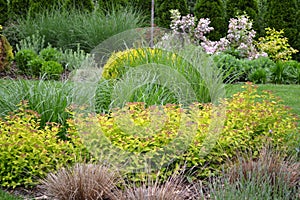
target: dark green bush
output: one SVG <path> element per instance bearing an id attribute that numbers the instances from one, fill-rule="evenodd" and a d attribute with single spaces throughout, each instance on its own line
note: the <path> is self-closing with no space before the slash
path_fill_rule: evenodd
<path id="1" fill-rule="evenodd" d="M 58 6 L 58 5 L 62 3 L 62 0 L 29 0 L 29 7 L 28 14 L 32 16 L 36 16 L 34 15 L 36 14 L 44 10 L 50 9 L 49 10 L 54 8 Z"/>
<path id="2" fill-rule="evenodd" d="M 27 67 L 28 65 L 29 74 L 35 76 L 39 76 L 41 71 L 42 66 L 45 61 L 45 60 L 39 57 L 37 57 L 29 61 Z"/>
<path id="3" fill-rule="evenodd" d="M 242 0 L 227 0 L 226 3 L 226 8 L 227 20 L 225 21 L 229 21 L 230 18 L 234 18 L 235 17 L 238 15 L 240 15 L 244 14 L 245 11 L 250 18 L 250 19 L 254 20 L 253 28 L 257 30 L 258 25 L 257 23 L 258 5 L 256 0 L 250 0 L 246 1 Z"/>
<path id="4" fill-rule="evenodd" d="M 58 62 L 60 59 L 62 55 L 62 53 L 58 50 L 56 48 L 48 47 L 46 48 L 41 50 L 39 54 L 41 58 L 45 60 L 46 61 L 54 61 Z"/>
<path id="5" fill-rule="evenodd" d="M 288 61 L 281 61 L 277 62 L 275 67 L 272 68 L 272 81 L 275 83 L 277 83 L 282 84 L 280 83 L 289 84 L 299 84 L 300 82 L 300 63 L 294 60 L 290 60 Z"/>
<path id="6" fill-rule="evenodd" d="M 15 58 L 16 64 L 19 70 L 20 70 L 25 73 L 29 73 L 28 64 L 30 61 L 38 57 L 37 53 L 34 50 L 30 49 L 24 49 L 16 53 Z"/>
<path id="7" fill-rule="evenodd" d="M 187 4 L 187 0 L 156 0 L 155 3 L 155 16 L 156 14 L 155 24 L 160 27 L 169 28 L 170 28 L 171 18 L 170 20 L 171 15 L 170 10 L 173 9 L 178 9 L 182 16 L 186 15 L 190 12 L 189 11 Z"/>
<path id="8" fill-rule="evenodd" d="M 61 64 L 55 61 L 46 61 L 44 62 L 43 63 L 41 69 L 41 73 L 47 75 L 45 76 L 49 79 L 59 79 L 64 70 Z"/>
<path id="9" fill-rule="evenodd" d="M 270 82 L 271 74 L 271 68 L 273 68 L 276 64 L 268 57 L 264 57 L 262 56 L 258 58 L 251 60 L 245 60 L 245 72 L 247 77 L 246 80 L 256 83 L 265 83 Z"/>
<path id="10" fill-rule="evenodd" d="M 10 18 L 14 20 L 19 18 L 21 17 L 25 17 L 27 14 L 29 10 L 30 0 L 10 0 L 9 7 L 9 14 Z"/>
<path id="11" fill-rule="evenodd" d="M 245 66 L 243 60 L 239 59 L 232 55 L 223 53 L 221 53 L 213 56 L 213 59 L 219 69 L 221 69 L 224 75 L 225 81 L 225 82 L 238 81 L 245 81 L 246 79 L 246 71 Z"/>
<path id="12" fill-rule="evenodd" d="M 6 22 L 8 18 L 8 4 L 7 0 L 0 0 L 0 24 L 4 25 Z"/>
<path id="13" fill-rule="evenodd" d="M 275 66 L 271 68 L 271 82 L 277 84 L 284 84 L 289 82 L 287 82 L 288 78 L 288 66 L 285 65 L 286 62 L 284 61 L 277 61 Z"/>
<path id="14" fill-rule="evenodd" d="M 300 36 L 299 38 L 300 30 L 300 24 L 298 23 L 299 15 L 300 17 L 300 12 L 299 8 L 300 4 L 299 1 L 295 0 L 269 0 L 268 3 L 268 11 L 266 17 L 265 15 L 265 19 L 267 27 L 275 28 L 277 30 L 284 30 L 284 36 L 287 37 L 291 46 L 292 47 L 298 50 L 300 50 Z M 293 58 L 297 58 L 299 62 L 300 54 L 300 52 L 296 53 L 298 54 L 294 54 Z"/>

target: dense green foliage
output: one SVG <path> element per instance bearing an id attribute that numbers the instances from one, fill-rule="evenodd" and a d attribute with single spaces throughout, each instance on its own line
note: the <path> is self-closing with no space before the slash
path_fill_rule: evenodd
<path id="1" fill-rule="evenodd" d="M 79 10 L 72 9 L 68 10 L 60 9 L 45 11 L 41 13 L 36 13 L 35 16 L 29 16 L 26 18 L 18 18 L 16 23 L 12 24 L 4 29 L 4 36 L 5 34 L 10 42 L 16 45 L 22 40 L 37 34 L 44 38 L 44 43 L 47 47 L 48 43 L 53 47 L 64 50 L 69 49 L 76 51 L 79 45 L 82 50 L 89 52 L 103 41 L 111 36 L 129 29 L 133 29 L 142 26 L 144 23 L 144 18 L 139 12 L 134 10 L 130 7 L 118 10 L 111 10 L 106 13 L 100 10 L 93 12 L 86 12 Z"/>
<path id="2" fill-rule="evenodd" d="M 156 16 L 158 16 L 156 20 L 155 19 L 155 24 L 158 26 L 166 28 L 167 28 L 171 27 L 169 26 L 171 21 L 170 17 L 171 15 L 170 10 L 173 9 L 178 9 L 181 14 L 184 15 L 188 14 L 189 12 L 187 4 L 187 0 L 156 0 L 155 3 L 156 4 L 155 9 Z"/>
<path id="3" fill-rule="evenodd" d="M 298 22 L 300 20 L 298 20 L 300 16 L 300 5 L 299 1 L 295 0 L 272 0 L 268 1 L 268 10 L 267 14 L 266 19 L 265 18 L 268 27 L 275 28 L 276 30 L 280 30 L 283 29 L 284 31 L 284 36 L 288 37 L 289 43 L 293 48 L 300 50 L 300 36 L 299 38 L 300 30 L 300 26 Z M 300 57 L 299 52 L 293 57 L 298 59 L 299 61 Z"/>
<path id="4" fill-rule="evenodd" d="M 20 17 L 25 17 L 28 13 L 30 5 L 30 0 L 10 0 L 9 9 L 9 17 L 14 20 Z"/>
<path id="5" fill-rule="evenodd" d="M 264 83 L 287 84 L 299 84 L 299 79 L 300 75 L 299 69 L 300 63 L 294 60 L 284 61 L 279 61 L 275 62 L 269 57 L 260 57 L 256 59 L 251 60 L 245 59 L 239 59 L 231 55 L 227 54 L 219 54 L 212 56 L 218 68 L 222 70 L 228 72 L 224 74 L 226 76 L 225 81 L 232 80 L 240 82 L 244 82 L 249 81 L 256 83 Z"/>
<path id="6" fill-rule="evenodd" d="M 198 0 L 196 5 L 195 6 L 194 10 L 194 14 L 198 19 L 201 18 L 209 18 L 211 21 L 210 27 L 211 26 L 215 28 L 210 34 L 208 34 L 209 39 L 214 40 L 218 40 L 226 35 L 227 27 L 227 23 L 225 14 L 225 5 L 224 5 L 222 0 Z"/>
<path id="7" fill-rule="evenodd" d="M 37 53 L 34 50 L 30 49 L 24 49 L 16 53 L 15 58 L 16 64 L 19 70 L 21 70 L 23 73 L 28 74 L 31 72 L 31 69 L 28 68 L 28 65 L 30 61 L 38 57 Z"/>
<path id="8" fill-rule="evenodd" d="M 275 146 L 284 151 L 288 149 L 294 151 L 297 144 L 297 130 L 296 119 L 285 106 L 281 104 L 279 100 L 269 92 L 258 93 L 256 87 L 252 85 L 247 85 L 245 91 L 234 95 L 231 99 L 224 100 L 220 108 L 213 108 L 213 104 L 194 104 L 187 108 L 181 108 L 177 105 L 168 105 L 160 107 L 154 106 L 147 108 L 141 103 L 131 103 L 122 108 L 115 109 L 110 113 L 103 115 L 98 115 L 93 123 L 100 122 L 101 131 L 112 143 L 95 142 L 93 150 L 98 153 L 102 151 L 106 152 L 108 148 L 112 148 L 111 144 L 117 149 L 116 152 L 119 152 L 117 160 L 121 162 L 126 162 L 126 156 L 122 158 L 122 152 L 143 153 L 154 158 L 164 148 L 169 148 L 173 149 L 178 147 L 176 142 L 188 141 L 193 137 L 184 154 L 166 155 L 164 156 L 171 156 L 177 162 L 182 161 L 188 167 L 200 168 L 194 176 L 207 176 L 221 169 L 221 165 L 230 159 L 236 158 L 237 152 L 252 152 L 254 156 L 258 154 L 259 150 L 267 143 Z M 211 124 L 215 120 L 214 115 L 214 109 L 219 110 L 218 116 L 221 118 L 222 114 L 221 107 L 226 107 L 224 126 L 217 132 L 211 132 Z M 91 133 L 84 136 L 87 141 L 96 141 L 99 137 L 93 128 L 89 126 L 82 130 Z M 83 119 L 76 124 L 84 123 L 88 124 L 92 123 L 90 119 Z M 196 135 L 184 135 L 190 133 L 193 129 Z M 113 155 L 107 155 L 113 161 L 115 161 Z M 137 164 L 144 161 L 133 161 Z M 179 129 L 182 134 L 177 136 Z M 187 123 L 191 121 L 195 123 Z"/>
<path id="9" fill-rule="evenodd" d="M 37 183 L 38 179 L 45 176 L 49 172 L 58 169 L 63 166 L 74 163 L 76 161 L 80 161 L 84 156 L 83 152 L 84 148 L 80 139 L 79 136 L 70 131 L 68 136 L 70 141 L 64 141 L 58 138 L 57 134 L 58 134 L 60 128 L 58 124 L 48 124 L 42 130 L 40 126 L 40 118 L 38 114 L 32 111 L 28 110 L 25 103 L 24 105 L 20 105 L 20 109 L 0 120 L 0 145 L 1 153 L 0 157 L 1 169 L 0 174 L 1 186 L 9 187 L 24 186 L 31 186 Z"/>
<path id="10" fill-rule="evenodd" d="M 41 73 L 45 75 L 47 79 L 52 79 L 56 80 L 60 79 L 61 74 L 63 73 L 64 69 L 61 64 L 55 61 L 50 61 L 52 60 L 43 62 L 40 71 L 41 69 Z"/>
<path id="11" fill-rule="evenodd" d="M 4 24 L 6 21 L 8 17 L 8 5 L 7 0 L 0 0 L 0 24 Z"/>

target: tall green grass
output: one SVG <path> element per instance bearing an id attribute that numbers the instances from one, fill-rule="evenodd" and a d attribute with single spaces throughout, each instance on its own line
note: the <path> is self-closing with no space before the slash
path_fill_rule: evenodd
<path id="1" fill-rule="evenodd" d="M 33 16 L 29 16 L 17 19 L 17 21 L 4 29 L 4 35 L 6 35 L 11 43 L 15 44 L 22 39 L 37 33 L 45 37 L 45 44 L 50 43 L 53 47 L 76 50 L 79 43 L 81 48 L 87 52 L 89 52 L 100 43 L 111 36 L 129 29 L 140 27 L 145 24 L 145 17 L 143 17 L 142 13 L 130 7 L 120 9 L 105 12 L 99 9 L 97 9 L 92 12 L 85 12 L 78 10 L 67 10 L 56 8 L 51 10 L 47 10 L 37 13 Z"/>
<path id="2" fill-rule="evenodd" d="M 18 80 L 0 80 L 0 115 L 2 116 L 17 109 L 19 104 L 23 101 L 27 101 L 29 108 L 35 111 L 41 115 L 41 125 L 45 125 L 45 123 L 50 122 L 56 122 L 64 125 L 66 119 L 68 118 L 68 113 L 66 112 L 66 108 L 71 105 L 73 94 L 73 88 L 71 82 L 61 82 L 38 80 L 40 81 Z"/>

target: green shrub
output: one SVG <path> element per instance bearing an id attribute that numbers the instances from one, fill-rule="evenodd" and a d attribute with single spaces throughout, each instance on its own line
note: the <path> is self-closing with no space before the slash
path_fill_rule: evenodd
<path id="1" fill-rule="evenodd" d="M 83 50 L 81 50 L 79 45 L 78 44 L 77 50 L 68 49 L 64 50 L 61 50 L 61 55 L 59 61 L 64 67 L 66 70 L 70 71 L 81 68 L 83 63 L 85 61 L 86 61 L 90 58 L 90 54 L 85 53 Z"/>
<path id="2" fill-rule="evenodd" d="M 17 52 L 15 56 L 16 66 L 17 64 L 18 69 L 25 73 L 29 73 L 28 64 L 30 61 L 38 57 L 37 53 L 34 50 L 30 49 L 24 49 L 22 50 Z"/>
<path id="3" fill-rule="evenodd" d="M 61 140 L 57 137 L 60 127 L 56 123 L 48 124 L 43 128 L 40 127 L 40 118 L 38 114 L 33 111 L 27 109 L 26 103 L 19 106 L 19 110 L 12 113 L 3 119 L 0 119 L 0 148 L 2 153 L 0 155 L 0 163 L 1 169 L 0 174 L 1 186 L 5 187 L 30 186 L 36 185 L 38 181 L 37 179 L 45 176 L 49 172 L 56 170 L 66 165 L 76 162 L 80 162 L 84 155 L 84 148 L 80 138 L 75 133 L 70 130 L 68 136 L 70 141 L 65 141 Z"/>
<path id="4" fill-rule="evenodd" d="M 99 132 L 90 130 L 89 119 L 87 119 L 88 128 L 85 132 L 85 141 L 91 146 L 95 145 L 93 149 L 95 151 L 105 153 L 112 162 L 116 161 L 120 164 L 126 161 L 127 157 L 122 155 L 123 152 L 129 152 L 135 155 L 138 154 L 147 155 L 151 159 L 158 159 L 152 163 L 154 167 L 158 167 L 154 162 L 160 163 L 159 159 L 164 159 L 155 157 L 160 151 L 169 152 L 164 158 L 168 157 L 175 162 L 162 169 L 164 171 L 172 170 L 172 166 L 184 165 L 194 170 L 193 177 L 205 177 L 219 172 L 225 162 L 236 159 L 238 152 L 251 152 L 254 156 L 258 155 L 261 148 L 267 143 L 285 152 L 289 150 L 295 151 L 296 142 L 299 135 L 297 128 L 296 119 L 285 106 L 280 103 L 280 101 L 269 92 L 258 93 L 255 86 L 248 84 L 246 90 L 233 96 L 232 99 L 226 99 L 217 107 L 213 108 L 213 104 L 203 104 L 197 103 L 193 104 L 188 108 L 182 108 L 177 105 L 167 105 L 159 107 L 152 106 L 147 108 L 144 103 L 128 103 L 125 107 L 114 109 L 111 113 L 98 115 L 95 123 L 100 123 L 101 131 L 109 141 L 105 143 L 98 141 L 99 137 Z M 214 110 L 221 110 L 226 107 L 225 114 L 225 119 L 223 128 L 218 132 L 211 131 L 211 124 L 215 116 Z M 190 141 L 187 145 L 186 151 L 177 154 L 173 154 L 179 146 L 185 147 L 185 141 Z M 132 165 L 136 165 L 136 169 L 140 168 L 143 164 L 144 160 L 134 160 Z M 118 153 L 117 158 L 110 154 L 108 149 L 114 150 Z M 190 135 L 191 131 L 196 131 L 191 140 Z M 216 138 L 215 144 L 209 138 Z M 223 113 L 218 113 L 220 117 Z M 93 140 L 93 144 L 89 142 Z"/>
<path id="5" fill-rule="evenodd" d="M 239 59 L 232 55 L 223 53 L 221 53 L 213 56 L 213 59 L 217 67 L 223 72 L 225 80 L 224 79 L 225 82 L 240 81 L 245 81 L 246 79 L 246 73 L 247 69 L 244 68 L 244 63 Z"/>
<path id="6" fill-rule="evenodd" d="M 279 61 L 275 63 L 277 64 L 272 68 L 271 69 L 271 79 L 272 83 L 279 84 L 283 84 L 287 83 L 288 76 L 287 72 L 288 70 L 288 66 L 285 66 L 285 62 L 283 61 Z"/>
<path id="7" fill-rule="evenodd" d="M 245 72 L 247 76 L 247 80 L 252 82 L 255 83 L 265 83 L 270 82 L 271 74 L 271 70 L 276 64 L 268 57 L 261 56 L 259 58 L 251 60 L 244 60 L 246 68 L 246 72 Z"/>
<path id="8" fill-rule="evenodd" d="M 48 10 L 58 6 L 58 5 L 63 2 L 60 0 L 29 0 L 29 6 L 28 15 L 33 16 L 34 16 L 38 13 L 43 11 L 44 10 L 48 9 Z"/>
<path id="9" fill-rule="evenodd" d="M 58 62 L 60 59 L 62 55 L 62 53 L 58 50 L 56 48 L 48 47 L 44 49 L 42 49 L 39 53 L 40 57 L 46 61 L 54 61 Z"/>
<path id="10" fill-rule="evenodd" d="M 9 68 L 12 60 L 13 60 L 14 56 L 12 50 L 12 48 L 5 36 L 4 36 L 0 34 L 0 72 Z M 1 29 L 2 28 L 0 24 L 0 31 Z"/>
<path id="11" fill-rule="evenodd" d="M 300 66 L 299 62 L 292 60 L 288 60 L 290 61 L 278 61 L 274 67 L 272 69 L 271 67 L 272 77 L 272 83 L 281 84 L 295 84 L 299 83 L 300 71 L 299 73 Z"/>
<path id="12" fill-rule="evenodd" d="M 10 18 L 14 20 L 19 18 L 21 17 L 25 17 L 27 15 L 29 8 L 30 3 L 29 5 L 30 0 L 10 0 L 9 7 L 9 14 Z"/>
<path id="13" fill-rule="evenodd" d="M 46 61 L 44 62 L 43 63 L 41 69 L 41 73 L 46 75 L 47 78 L 52 79 L 59 79 L 64 70 L 61 64 L 55 61 Z"/>
<path id="14" fill-rule="evenodd" d="M 28 66 L 29 75 L 30 74 L 34 76 L 39 76 L 41 71 L 41 69 L 45 60 L 39 57 L 37 57 L 29 61 L 27 66 Z"/>
<path id="15" fill-rule="evenodd" d="M 0 24 L 5 24 L 7 20 L 8 16 L 8 4 L 7 0 L 0 0 Z"/>
<path id="16" fill-rule="evenodd" d="M 285 66 L 288 67 L 287 72 L 287 82 L 290 84 L 300 84 L 300 62 L 298 62 L 294 60 L 289 60 L 284 63 Z"/>

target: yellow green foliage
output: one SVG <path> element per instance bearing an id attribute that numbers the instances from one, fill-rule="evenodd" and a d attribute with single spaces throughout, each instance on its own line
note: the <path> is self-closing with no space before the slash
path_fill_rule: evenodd
<path id="1" fill-rule="evenodd" d="M 43 128 L 40 127 L 40 116 L 36 113 L 34 111 L 28 110 L 26 104 L 20 105 L 19 110 L 0 120 L 0 180 L 1 186 L 5 187 L 30 186 L 37 184 L 37 179 L 45 176 L 48 172 L 56 170 L 63 166 L 76 162 L 80 162 L 84 155 L 84 148 L 80 138 L 76 134 L 74 130 L 70 129 L 67 136 L 68 136 L 69 140 L 65 141 L 58 138 L 57 134 L 60 132 L 60 126 L 54 123 L 48 124 Z"/>
<path id="2" fill-rule="evenodd" d="M 143 103 L 129 103 L 123 108 L 118 108 L 109 114 L 97 115 L 97 119 L 95 123 L 100 123 L 100 128 L 105 137 L 109 142 L 106 147 L 100 145 L 104 144 L 98 141 L 98 150 L 108 152 L 113 148 L 118 149 L 116 153 L 118 161 L 123 162 L 121 152 L 129 152 L 135 154 L 142 154 L 146 156 L 150 152 L 153 157 L 161 152 L 162 149 L 169 145 L 168 152 L 173 153 L 172 148 L 176 148 L 185 146 L 185 140 L 190 142 L 180 154 L 170 155 L 165 155 L 172 157 L 176 165 L 186 164 L 187 168 L 199 169 L 194 175 L 198 177 L 208 176 L 216 172 L 221 169 L 222 164 L 231 159 L 235 159 L 239 152 L 252 152 L 254 156 L 258 154 L 263 145 L 268 143 L 285 151 L 289 147 L 293 147 L 295 141 L 295 137 L 299 136 L 296 123 L 297 119 L 290 112 L 278 99 L 269 92 L 258 93 L 256 87 L 251 84 L 247 84 L 243 92 L 236 94 L 230 99 L 223 100 L 221 104 L 216 107 L 211 104 L 205 104 L 197 103 L 193 104 L 188 108 L 182 108 L 178 105 L 167 105 L 158 107 L 154 106 L 146 108 Z M 224 118 L 222 118 L 222 112 L 215 112 L 224 109 Z M 96 138 L 91 136 L 86 142 L 91 143 L 91 138 Z M 88 134 L 94 131 L 87 131 Z"/>
<path id="3" fill-rule="evenodd" d="M 165 64 L 171 60 L 171 64 L 176 57 L 176 55 L 174 54 L 160 49 L 146 48 L 140 48 L 136 49 L 128 49 L 124 51 L 114 52 L 107 61 L 103 69 L 103 75 L 102 73 L 103 78 L 108 79 L 113 79 L 120 78 L 125 71 L 126 71 L 126 67 L 135 67 L 143 64 L 154 63 Z"/>
<path id="4" fill-rule="evenodd" d="M 4 36 L 0 34 L 0 71 L 2 71 L 10 67 L 10 63 L 13 59 L 14 58 L 12 46 L 9 43 L 5 36 Z M 2 26 L 0 26 L 0 31 L 2 28 Z"/>
<path id="5" fill-rule="evenodd" d="M 292 58 L 292 54 L 294 54 L 298 52 L 299 51 L 295 49 L 290 46 L 288 42 L 288 38 L 287 38 L 283 36 L 284 32 L 283 30 L 277 31 L 273 28 L 272 29 L 268 27 L 268 28 L 264 29 L 266 30 L 266 36 L 264 37 L 259 38 L 259 42 L 257 43 L 257 47 L 262 51 L 268 54 L 268 55 L 271 59 L 275 61 L 282 60 L 289 60 Z"/>

